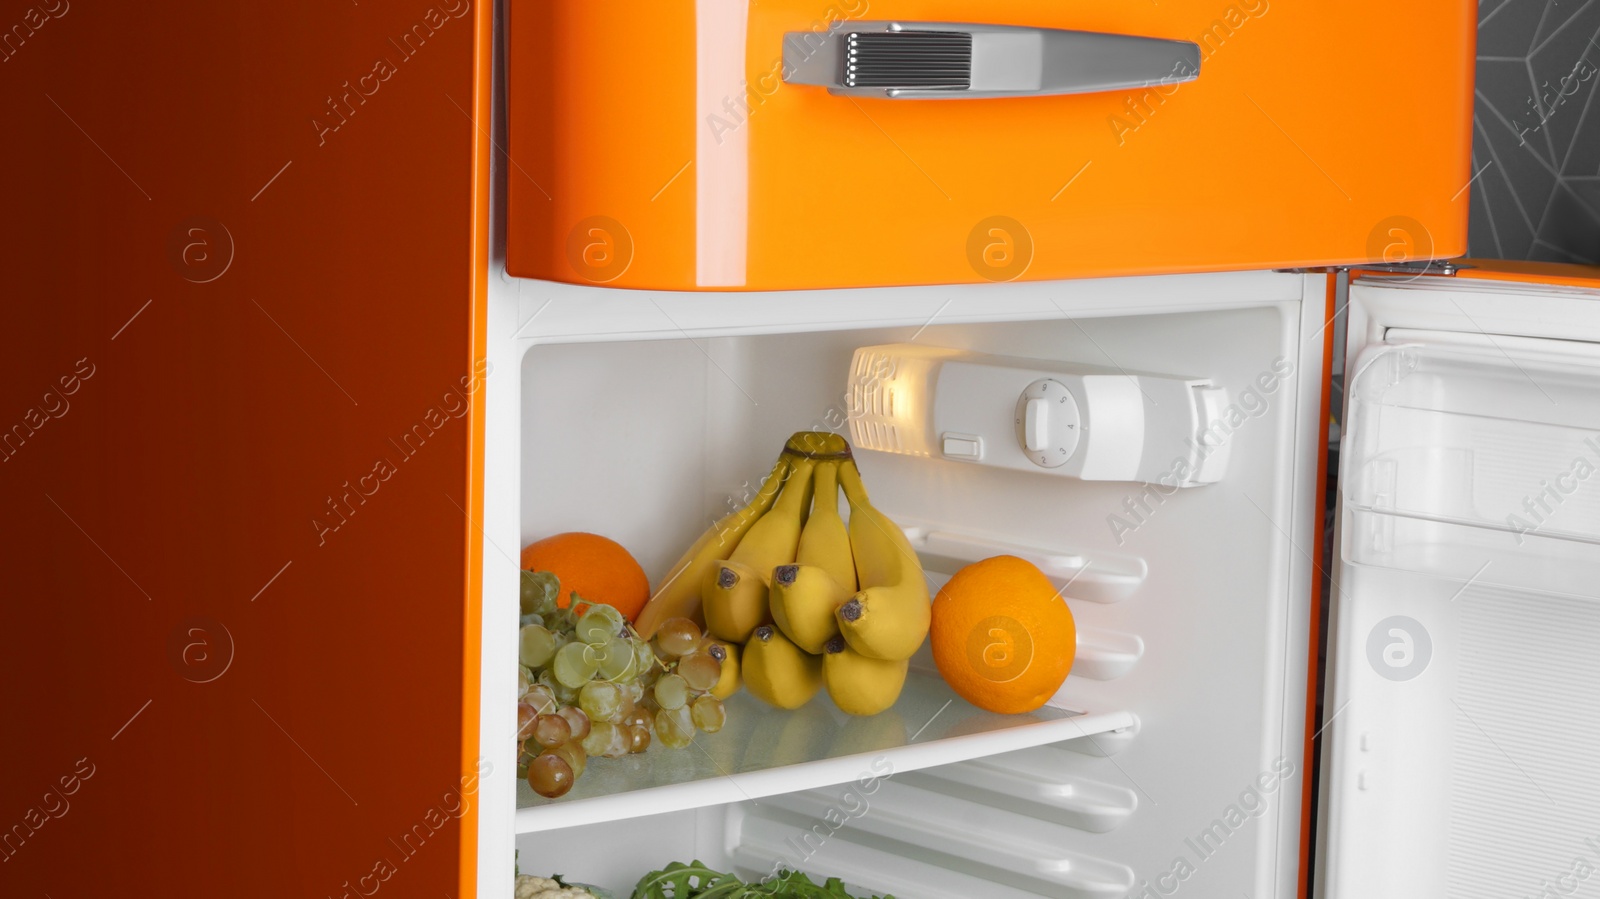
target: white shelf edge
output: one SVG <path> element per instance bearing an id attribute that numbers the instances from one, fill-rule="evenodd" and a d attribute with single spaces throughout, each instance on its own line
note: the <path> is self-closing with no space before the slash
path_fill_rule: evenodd
<path id="1" fill-rule="evenodd" d="M 900 841 L 927 850 L 930 856 L 951 858 L 970 865 L 982 865 L 1006 870 L 1071 893 L 1122 895 L 1135 884 L 1134 872 L 1125 865 L 1063 844 L 1042 823 L 1013 819 L 1003 822 L 989 821 L 984 828 L 972 828 L 958 806 L 954 809 L 940 792 L 889 783 L 875 799 L 871 815 L 849 820 L 831 835 L 851 840 L 861 834 Z M 768 814 L 775 809 L 810 821 L 824 821 L 839 799 L 827 793 L 809 791 L 775 797 L 759 809 L 742 817 L 741 825 Z M 794 826 L 772 817 L 773 826 L 806 832 L 806 825 Z"/>
<path id="2" fill-rule="evenodd" d="M 1113 316 L 1213 308 L 1233 308 L 1300 300 L 1301 275 L 1250 271 L 1139 276 L 1059 281 L 1020 281 L 1002 285 L 975 284 L 761 291 L 661 291 L 590 286 L 510 277 L 503 285 L 518 298 L 520 308 L 512 339 L 525 348 L 538 344 L 623 340 L 692 338 L 780 333 L 792 331 L 924 326 L 936 315 L 939 324 Z"/>
<path id="3" fill-rule="evenodd" d="M 871 762 L 885 757 L 895 772 L 910 771 L 1084 737 L 1134 726 L 1136 718 L 1128 711 L 1087 714 L 1004 729 L 913 744 L 883 750 L 810 761 L 794 765 L 618 793 L 566 803 L 555 803 L 516 810 L 515 832 L 525 834 L 723 804 L 845 783 L 859 778 L 865 773 L 877 773 Z"/>
<path id="4" fill-rule="evenodd" d="M 1067 597 L 1101 603 L 1120 602 L 1136 592 L 1148 575 L 1148 564 L 1140 557 L 1099 551 L 1087 552 L 1068 549 L 1036 547 L 1008 540 L 970 533 L 960 529 L 917 520 L 893 518 L 899 524 L 927 570 L 952 575 L 962 567 L 997 555 L 1013 555 L 1032 563 Z"/>

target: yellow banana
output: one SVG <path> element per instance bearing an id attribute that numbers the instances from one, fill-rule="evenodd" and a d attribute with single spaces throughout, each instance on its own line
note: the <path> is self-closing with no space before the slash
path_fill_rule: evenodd
<path id="1" fill-rule="evenodd" d="M 770 609 L 773 621 L 796 645 L 811 654 L 820 654 L 826 641 L 839 633 L 835 614 L 840 605 L 850 598 L 852 592 L 843 587 L 821 567 L 793 564 L 780 566 L 775 570 L 770 589 Z"/>
<path id="2" fill-rule="evenodd" d="M 862 655 L 881 660 L 898 661 L 909 659 L 926 639 L 931 621 L 931 601 L 920 561 L 899 527 L 871 505 L 853 459 L 839 464 L 839 479 L 851 507 L 849 534 L 861 590 L 839 607 L 835 614 L 841 634 L 851 648 Z"/>
<path id="3" fill-rule="evenodd" d="M 735 550 L 723 563 L 710 565 L 703 576 L 701 598 L 708 632 L 719 639 L 742 643 L 749 639 L 750 633 L 768 617 L 768 585 L 773 569 L 794 559 L 810 500 L 814 461 L 808 457 L 792 461 L 781 495 L 768 513 L 746 532 Z"/>
<path id="4" fill-rule="evenodd" d="M 783 709 L 793 709 L 808 703 L 822 685 L 821 659 L 802 651 L 773 626 L 762 626 L 755 629 L 743 650 L 741 672 L 746 689 L 761 700 Z"/>
<path id="5" fill-rule="evenodd" d="M 838 500 L 838 477 L 841 461 L 819 461 L 814 474 L 814 487 L 811 514 L 801 535 L 795 558 L 796 563 L 823 568 L 848 594 L 856 591 L 856 574 L 847 527 L 839 513 Z"/>
<path id="6" fill-rule="evenodd" d="M 770 606 L 773 619 L 789 638 L 806 651 L 815 654 L 821 653 L 825 642 L 838 632 L 834 611 L 855 592 L 856 578 L 848 530 L 838 510 L 837 478 L 839 461 L 818 462 L 815 472 L 812 511 L 801 535 L 794 565 L 782 565 L 775 569 L 770 587 Z"/>
<path id="7" fill-rule="evenodd" d="M 705 650 L 721 662 L 721 673 L 718 681 L 709 692 L 719 700 L 726 700 L 740 689 L 741 684 L 740 661 L 740 646 L 711 638 Z"/>
<path id="8" fill-rule="evenodd" d="M 706 571 L 729 556 L 749 529 L 770 509 L 784 482 L 790 463 L 790 456 L 780 455 L 778 462 L 749 505 L 725 516 L 710 527 L 669 570 L 635 622 L 635 628 L 644 639 L 650 639 L 665 620 L 675 617 L 699 618 L 702 582 Z"/>
<path id="9" fill-rule="evenodd" d="M 890 661 L 871 658 L 857 652 L 848 645 L 841 635 L 828 641 L 822 663 L 823 679 L 830 697 L 837 706 L 848 714 L 862 716 L 875 715 L 890 708 L 902 691 L 909 666 L 909 660 Z"/>
<path id="10" fill-rule="evenodd" d="M 705 617 L 707 632 L 718 639 L 736 643 L 744 643 L 754 629 L 768 620 L 768 579 L 755 569 L 742 563 L 729 560 L 716 565 L 707 571 L 702 587 L 702 607 Z"/>

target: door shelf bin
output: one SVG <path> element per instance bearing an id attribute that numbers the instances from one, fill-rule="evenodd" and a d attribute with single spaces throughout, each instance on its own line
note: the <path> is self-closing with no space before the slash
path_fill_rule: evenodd
<path id="1" fill-rule="evenodd" d="M 518 786 L 516 832 L 526 833 L 739 801 L 850 782 L 861 778 L 930 767 L 1136 727 L 1137 720 L 1130 712 L 1086 713 L 1047 706 L 1026 715 L 1000 715 L 977 709 L 954 694 L 939 677 L 913 670 L 900 698 L 890 710 L 873 717 L 853 718 L 841 713 L 822 695 L 795 712 L 775 709 L 742 692 L 727 700 L 727 725 L 719 734 L 698 734 L 694 745 L 676 750 L 654 745 L 644 753 L 617 759 L 593 759 L 571 793 L 557 800 L 542 800 L 523 783 Z"/>
<path id="2" fill-rule="evenodd" d="M 1506 348 L 1488 341 L 1483 346 L 1398 343 L 1377 346 L 1363 355 L 1352 383 L 1343 477 L 1344 509 L 1343 558 L 1350 563 L 1413 572 L 1449 580 L 1584 597 L 1600 597 L 1600 431 L 1578 425 L 1600 420 L 1600 359 L 1555 346 L 1537 354 L 1516 343 Z"/>
<path id="3" fill-rule="evenodd" d="M 1600 543 L 1502 528 L 1494 528 L 1368 509 L 1347 508 L 1343 542 L 1343 560 L 1352 564 L 1406 571 L 1474 585 L 1496 585 L 1522 590 L 1600 599 Z"/>
<path id="4" fill-rule="evenodd" d="M 1600 358 L 1532 354 L 1515 348 L 1386 344 L 1364 353 L 1352 381 L 1341 489 L 1347 507 L 1505 529 L 1514 527 L 1600 543 L 1600 429 L 1587 426 L 1600 420 Z"/>

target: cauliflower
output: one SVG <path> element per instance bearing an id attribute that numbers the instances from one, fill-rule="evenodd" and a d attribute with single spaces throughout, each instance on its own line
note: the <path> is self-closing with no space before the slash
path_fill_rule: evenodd
<path id="1" fill-rule="evenodd" d="M 558 880 L 529 875 L 517 875 L 515 883 L 515 899 L 596 899 L 595 894 L 585 889 L 575 886 L 562 884 Z"/>

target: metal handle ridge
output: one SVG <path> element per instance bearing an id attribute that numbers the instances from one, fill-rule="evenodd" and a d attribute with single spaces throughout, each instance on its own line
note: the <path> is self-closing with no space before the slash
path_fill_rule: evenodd
<path id="1" fill-rule="evenodd" d="M 792 31 L 784 37 L 784 80 L 789 83 L 821 86 L 838 95 L 873 96 L 900 99 L 964 99 L 1054 95 L 1130 89 L 1190 81 L 1199 76 L 1200 50 L 1194 42 L 1089 32 L 996 25 L 883 21 L 842 23 L 825 33 Z"/>

